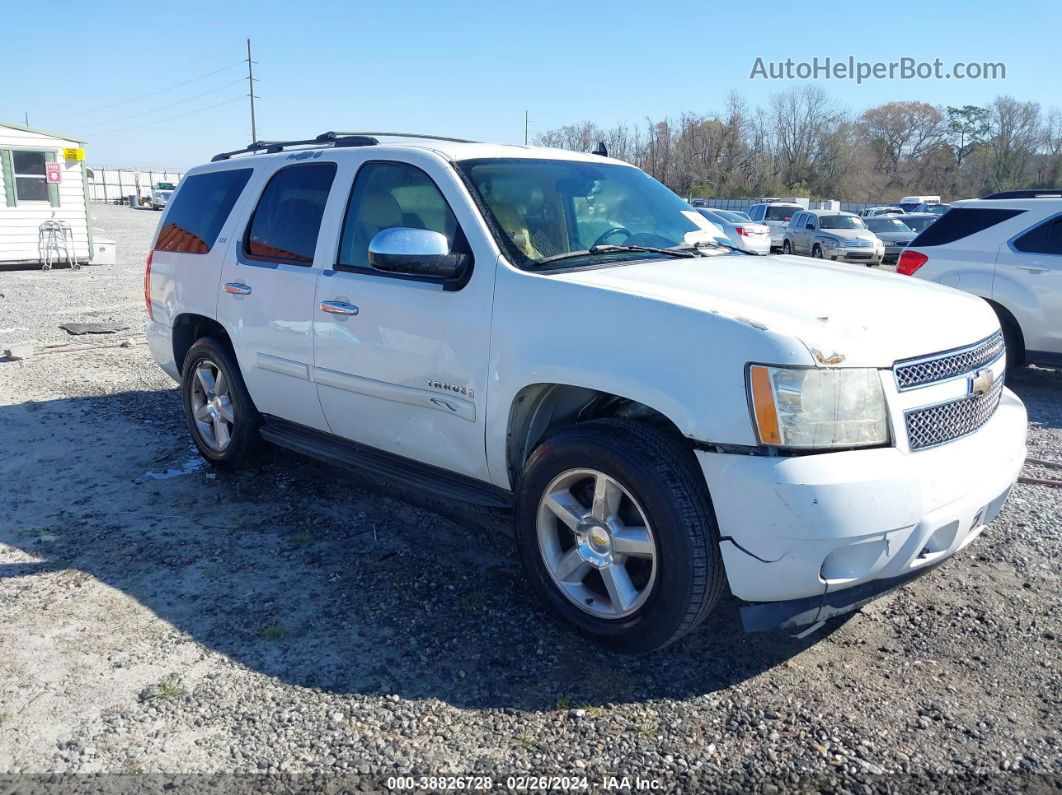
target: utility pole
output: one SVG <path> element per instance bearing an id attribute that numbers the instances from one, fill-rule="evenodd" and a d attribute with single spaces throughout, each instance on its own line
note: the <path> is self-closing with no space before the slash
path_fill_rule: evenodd
<path id="1" fill-rule="evenodd" d="M 529 123 L 528 112 L 529 111 L 525 110 L 525 126 L 524 145 L 527 146 L 528 144 L 528 135 Z"/>
<path id="2" fill-rule="evenodd" d="M 251 41 L 249 37 L 247 40 L 247 58 L 251 123 L 251 143 L 257 142 L 257 138 L 255 114 L 254 101 L 255 97 L 254 92 L 253 63 L 252 58 Z"/>
<path id="3" fill-rule="evenodd" d="M 28 112 L 24 112 L 24 116 L 25 124 L 26 127 L 29 127 Z"/>

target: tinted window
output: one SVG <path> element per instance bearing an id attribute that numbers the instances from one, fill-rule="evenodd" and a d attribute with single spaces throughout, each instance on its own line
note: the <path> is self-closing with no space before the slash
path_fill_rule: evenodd
<path id="1" fill-rule="evenodd" d="M 766 220 L 775 221 L 789 221 L 797 208 L 789 207 L 771 206 L 766 209 Z"/>
<path id="2" fill-rule="evenodd" d="M 759 221 L 763 219 L 764 205 L 755 205 L 750 208 L 749 214 L 752 220 Z"/>
<path id="3" fill-rule="evenodd" d="M 1018 250 L 1023 252 L 1062 255 L 1062 217 L 1057 217 L 1044 223 L 1028 232 L 1014 242 L 1014 247 Z"/>
<path id="4" fill-rule="evenodd" d="M 187 177 L 183 182 L 166 215 L 166 223 L 159 234 L 155 250 L 202 254 L 207 253 L 213 245 L 232 208 L 252 173 L 251 169 L 219 171 Z"/>
<path id="5" fill-rule="evenodd" d="M 323 213 L 336 169 L 336 164 L 329 162 L 285 167 L 273 175 L 262 194 L 254 213 L 245 242 L 245 251 L 249 256 L 304 265 L 312 264 Z"/>
<path id="6" fill-rule="evenodd" d="M 1024 212 L 1020 210 L 1000 209 L 978 209 L 977 208 L 952 208 L 929 226 L 912 242 L 912 246 L 926 246 L 947 244 L 982 231 Z"/>
<path id="7" fill-rule="evenodd" d="M 421 170 L 411 165 L 398 163 L 376 162 L 366 164 L 358 171 L 344 223 L 337 262 L 341 265 L 363 268 L 368 266 L 368 247 L 373 237 L 382 230 L 394 227 L 403 227 L 433 231 L 445 235 L 452 250 L 466 251 L 467 245 L 459 232 L 457 221 L 445 199 L 433 181 Z"/>

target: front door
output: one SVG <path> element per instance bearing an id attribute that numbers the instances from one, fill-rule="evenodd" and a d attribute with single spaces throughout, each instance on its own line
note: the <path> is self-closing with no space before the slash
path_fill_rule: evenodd
<path id="1" fill-rule="evenodd" d="M 360 166 L 355 176 L 339 238 L 334 268 L 324 271 L 317 281 L 313 323 L 316 337 L 314 373 L 321 405 L 333 434 L 398 455 L 486 481 L 485 420 L 487 376 L 496 256 L 484 246 L 472 248 L 452 208 L 460 205 L 465 227 L 475 222 L 456 177 L 443 162 L 369 161 Z M 471 252 L 476 256 L 467 282 L 448 285 L 434 279 L 409 277 L 375 271 L 368 264 L 368 243 L 381 230 L 393 227 L 425 229 L 445 234 L 453 251 Z M 451 195 L 450 202 L 439 184 Z"/>

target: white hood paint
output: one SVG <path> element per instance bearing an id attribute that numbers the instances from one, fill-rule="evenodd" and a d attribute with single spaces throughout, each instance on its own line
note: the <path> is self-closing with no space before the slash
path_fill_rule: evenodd
<path id="1" fill-rule="evenodd" d="M 842 366 L 890 367 L 895 361 L 967 345 L 992 334 L 999 327 L 995 314 L 984 299 L 939 285 L 862 266 L 833 263 L 786 255 L 759 257 L 735 255 L 685 259 L 658 260 L 561 274 L 552 277 L 592 287 L 626 293 L 727 317 L 799 339 L 813 353 L 818 350 L 826 359 L 837 353 L 844 357 Z"/>

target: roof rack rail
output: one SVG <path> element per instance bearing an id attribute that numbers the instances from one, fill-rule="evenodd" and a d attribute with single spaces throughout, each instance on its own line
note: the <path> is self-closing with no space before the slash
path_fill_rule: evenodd
<path id="1" fill-rule="evenodd" d="M 211 158 L 211 162 L 226 160 L 235 155 L 260 152 L 275 153 L 294 147 L 330 146 L 339 147 L 372 146 L 379 143 L 377 136 L 411 138 L 461 143 L 474 143 L 474 141 L 464 139 L 424 134 L 392 132 L 341 132 L 329 131 L 310 139 L 282 141 L 257 141 L 244 148 L 220 153 Z"/>
<path id="2" fill-rule="evenodd" d="M 1011 199 L 1034 198 L 1062 198 L 1062 188 L 1045 188 L 1043 189 L 1015 190 L 999 192 L 981 197 L 983 199 Z"/>

